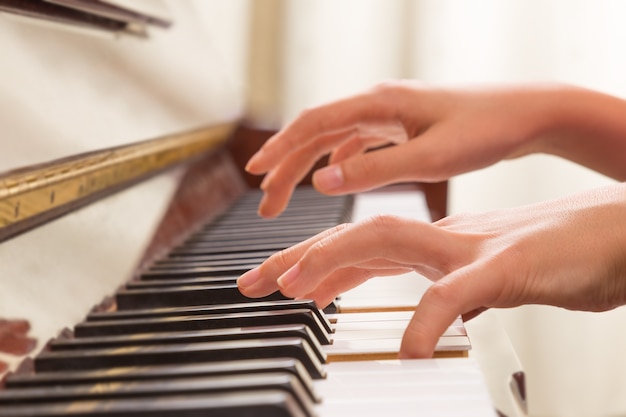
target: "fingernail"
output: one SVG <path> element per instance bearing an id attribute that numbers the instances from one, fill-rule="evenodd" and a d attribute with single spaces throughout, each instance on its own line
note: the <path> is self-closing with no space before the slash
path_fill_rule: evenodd
<path id="1" fill-rule="evenodd" d="M 260 267 L 255 268 L 248 271 L 242 275 L 237 279 L 237 285 L 243 288 L 248 287 L 252 285 L 257 282 L 260 278 Z"/>
<path id="2" fill-rule="evenodd" d="M 297 263 L 293 266 L 278 279 L 277 283 L 280 288 L 285 288 L 291 285 L 298 277 L 300 273 L 300 268 L 299 263 Z"/>
<path id="3" fill-rule="evenodd" d="M 323 190 L 332 190 L 338 188 L 344 184 L 344 179 L 342 171 L 339 165 L 330 165 L 319 170 L 314 173 L 314 179 L 315 185 L 319 188 Z"/>

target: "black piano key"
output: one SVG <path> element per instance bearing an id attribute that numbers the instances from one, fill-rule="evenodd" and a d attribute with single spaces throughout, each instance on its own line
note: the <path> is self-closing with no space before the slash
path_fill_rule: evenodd
<path id="1" fill-rule="evenodd" d="M 164 257 L 155 261 L 154 266 L 157 267 L 168 267 L 172 265 L 182 265 L 186 263 L 197 263 L 210 262 L 222 260 L 230 260 L 232 259 L 245 262 L 245 259 L 266 258 L 275 253 L 275 251 L 259 251 L 255 252 L 233 253 L 226 254 L 187 256 L 175 256 L 168 254 Z"/>
<path id="2" fill-rule="evenodd" d="M 228 222 L 233 222 L 252 219 L 267 222 L 265 223 L 283 221 L 296 217 L 301 217 L 305 214 L 310 215 L 309 220 L 316 218 L 309 214 L 318 213 L 321 215 L 317 218 L 327 218 L 335 216 L 343 211 L 344 207 L 340 204 L 334 204 L 330 202 L 318 201 L 313 201 L 309 200 L 300 204 L 289 204 L 279 216 L 270 220 L 262 218 L 257 215 L 257 210 L 258 204 L 244 205 L 236 203 L 220 216 L 212 223 L 217 224 Z"/>
<path id="3" fill-rule="evenodd" d="M 160 345 L 190 343 L 198 343 L 252 339 L 259 339 L 299 337 L 305 339 L 313 349 L 320 361 L 325 362 L 326 356 L 319 342 L 308 326 L 303 324 L 259 326 L 252 327 L 219 329 L 195 331 L 148 333 L 136 333 L 128 335 L 72 338 L 59 338 L 51 340 L 47 346 L 50 351 L 95 349 L 108 348 L 120 348 L 132 346 Z"/>
<path id="4" fill-rule="evenodd" d="M 233 228 L 229 228 L 222 230 L 214 228 L 204 233 L 195 236 L 187 240 L 184 244 L 203 244 L 211 242 L 226 242 L 234 240 L 266 238 L 271 235 L 273 237 L 290 237 L 300 238 L 314 235 L 326 229 L 318 227 L 313 228 L 309 225 L 303 225 L 299 227 L 279 225 L 273 228 L 265 227 L 260 230 L 256 231 L 245 229 L 237 231 Z"/>
<path id="5" fill-rule="evenodd" d="M 231 253 L 246 252 L 264 250 L 281 250 L 295 245 L 301 242 L 309 236 L 304 236 L 299 238 L 295 237 L 275 238 L 257 239 L 251 240 L 243 239 L 239 241 L 196 243 L 178 246 L 170 252 L 175 255 L 186 254 L 208 254 Z"/>
<path id="6" fill-rule="evenodd" d="M 84 351 L 43 351 L 34 360 L 35 372 L 45 372 L 71 370 L 87 370 L 144 365 L 185 364 L 201 362 L 231 361 L 242 359 L 255 359 L 279 357 L 290 357 L 301 361 L 313 379 L 319 379 L 325 377 L 325 371 L 316 354 L 308 343 L 303 338 L 287 338 L 283 339 L 259 339 L 232 341 L 154 346 L 141 346 L 118 349 L 92 349 Z"/>
<path id="7" fill-rule="evenodd" d="M 337 223 L 331 220 L 318 221 L 313 223 L 302 220 L 297 220 L 293 221 L 273 224 L 266 224 L 255 222 L 249 222 L 241 224 L 219 224 L 213 225 L 209 228 L 197 232 L 189 236 L 184 243 L 191 243 L 208 240 L 210 236 L 221 236 L 230 233 L 241 238 L 250 234 L 258 236 L 263 234 L 270 236 L 277 232 L 282 232 L 286 229 L 292 229 L 301 230 L 311 229 L 308 233 L 312 236 L 337 224 Z"/>
<path id="8" fill-rule="evenodd" d="M 306 229 L 311 228 L 324 230 L 338 224 L 337 217 L 329 218 L 318 217 L 313 221 L 311 217 L 303 216 L 299 216 L 288 219 L 277 219 L 269 220 L 256 218 L 240 219 L 218 222 L 210 224 L 190 235 L 185 242 L 192 242 L 195 240 L 203 240 L 205 236 L 212 233 L 219 234 L 224 234 L 231 231 L 235 234 L 240 235 L 250 232 L 267 232 L 267 236 L 271 236 L 274 231 L 281 231 L 287 229 Z"/>
<path id="9" fill-rule="evenodd" d="M 244 263 L 251 264 L 259 264 L 266 260 L 267 256 L 263 257 L 236 258 L 232 259 L 218 259 L 213 261 L 181 262 L 172 262 L 165 264 L 156 264 L 151 266 L 147 271 L 156 272 L 163 270 L 169 271 L 172 270 L 192 268 L 213 268 L 225 266 L 231 266 Z"/>
<path id="10" fill-rule="evenodd" d="M 314 390 L 312 380 L 301 362 L 293 358 L 282 358 L 278 357 L 265 359 L 245 359 L 241 360 L 207 363 L 202 362 L 189 364 L 142 366 L 120 367 L 112 369 L 104 369 L 81 371 L 63 371 L 22 374 L 9 374 L 5 380 L 5 386 L 10 389 L 15 388 L 64 386 L 118 382 L 162 380 L 174 380 L 193 377 L 202 377 L 206 376 L 215 377 L 233 375 L 243 375 L 272 372 L 286 372 L 296 377 L 316 402 L 320 400 Z"/>
<path id="11" fill-rule="evenodd" d="M 317 222 L 309 220 L 308 222 L 292 222 L 288 224 L 280 223 L 275 224 L 271 223 L 252 226 L 246 226 L 240 225 L 224 227 L 224 226 L 215 225 L 205 231 L 197 232 L 187 239 L 186 242 L 203 241 L 210 237 L 218 237 L 230 235 L 239 236 L 245 236 L 272 235 L 276 233 L 294 233 L 290 230 L 285 232 L 285 227 L 293 228 L 297 227 L 299 232 L 314 235 L 328 228 L 331 222 L 327 221 L 321 222 Z"/>
<path id="12" fill-rule="evenodd" d="M 302 241 L 302 239 L 286 240 L 281 240 L 274 242 L 269 241 L 259 242 L 255 244 L 245 243 L 242 242 L 240 245 L 232 245 L 228 246 L 224 245 L 219 245 L 215 247 L 201 247 L 195 248 L 181 247 L 175 248 L 169 253 L 173 256 L 187 256 L 210 255 L 230 253 L 240 253 L 262 251 L 280 251 L 292 246 Z"/>
<path id="13" fill-rule="evenodd" d="M 333 300 L 333 301 L 323 308 L 322 311 L 326 314 L 336 314 L 339 312 L 339 308 L 335 300 Z"/>
<path id="14" fill-rule="evenodd" d="M 309 416 L 313 415 L 313 405 L 315 400 L 295 376 L 285 372 L 273 372 L 248 375 L 234 375 L 214 377 L 198 377 L 164 381 L 160 380 L 127 382 L 123 383 L 102 383 L 83 385 L 10 389 L 0 392 L 0 405 L 19 405 L 50 404 L 62 402 L 102 401 L 109 399 L 142 398 L 201 394 L 206 395 L 217 393 L 240 392 L 268 389 L 273 389 L 287 392 L 298 401 L 300 406 Z"/>
<path id="15" fill-rule="evenodd" d="M 77 338 L 99 336 L 129 335 L 135 333 L 172 332 L 246 327 L 255 326 L 263 326 L 300 324 L 308 326 L 320 344 L 330 344 L 330 337 L 326 329 L 320 322 L 315 313 L 308 309 L 289 309 L 287 310 L 258 311 L 234 313 L 161 317 L 157 318 L 82 322 L 74 326 L 74 333 Z"/>
<path id="16" fill-rule="evenodd" d="M 115 296 L 117 308 L 121 310 L 129 309 L 142 308 L 174 307 L 231 303 L 238 303 L 256 301 L 263 300 L 261 301 L 281 300 L 288 299 L 279 292 L 276 292 L 268 296 L 256 299 L 251 299 L 240 293 L 236 283 L 230 284 L 220 284 L 200 286 L 184 286 L 164 288 L 140 289 L 123 289 L 118 291 Z"/>
<path id="17" fill-rule="evenodd" d="M 239 263 L 231 265 L 199 266 L 188 266 L 180 268 L 172 268 L 168 269 L 164 268 L 146 271 L 140 275 L 140 280 L 149 280 L 165 278 L 176 278 L 211 277 L 227 275 L 233 275 L 237 276 L 259 266 L 265 259 L 253 259 L 251 260 L 245 260 Z"/>
<path id="18" fill-rule="evenodd" d="M 131 319 L 154 318 L 172 316 L 182 316 L 250 312 L 297 309 L 307 309 L 314 313 L 327 332 L 331 333 L 333 330 L 327 317 L 317 306 L 313 300 L 305 299 L 289 300 L 281 300 L 261 302 L 252 301 L 247 303 L 225 304 L 185 307 L 179 307 L 144 309 L 120 310 L 105 312 L 96 312 L 88 314 L 86 321 L 118 320 Z"/>
<path id="19" fill-rule="evenodd" d="M 92 416 L 101 417 L 170 417 L 174 415 L 182 417 L 242 417 L 247 416 L 270 417 L 309 417 L 301 408 L 297 400 L 288 392 L 268 389 L 255 391 L 231 393 L 201 394 L 172 397 L 95 401 L 89 401 L 18 406 L 8 406 L 0 408 L 0 417 L 88 417 Z"/>
<path id="20" fill-rule="evenodd" d="M 205 276 L 191 277 L 174 274 L 169 275 L 165 273 L 164 277 L 170 277 L 168 278 L 164 278 L 160 275 L 158 275 L 152 279 L 147 279 L 142 276 L 140 280 L 128 282 L 125 286 L 126 289 L 136 289 L 159 288 L 196 285 L 232 284 L 237 282 L 238 275 L 224 276 Z"/>
<path id="21" fill-rule="evenodd" d="M 314 190 L 306 187 L 299 186 L 295 193 L 292 194 L 288 205 L 284 211 L 286 213 L 296 212 L 309 206 L 324 207 L 332 207 L 339 211 L 341 210 L 346 211 L 352 206 L 353 202 L 352 196 L 325 196 L 318 193 Z M 255 216 L 257 208 L 262 196 L 262 193 L 251 190 L 234 203 L 229 211 L 225 215 L 229 214 L 233 211 L 247 213 L 253 213 Z"/>
<path id="22" fill-rule="evenodd" d="M 333 215 L 345 208 L 343 202 L 338 200 L 334 202 L 324 199 L 308 199 L 310 200 L 297 202 L 293 199 L 290 203 L 280 215 L 280 216 L 272 220 L 279 220 L 300 215 L 303 213 L 309 214 L 316 213 L 320 213 L 320 215 Z M 217 220 L 217 222 L 234 217 L 238 219 L 247 215 L 252 218 L 261 219 L 257 214 L 258 203 L 247 204 L 235 203 L 232 207 Z M 310 216 L 311 220 L 315 216 Z"/>

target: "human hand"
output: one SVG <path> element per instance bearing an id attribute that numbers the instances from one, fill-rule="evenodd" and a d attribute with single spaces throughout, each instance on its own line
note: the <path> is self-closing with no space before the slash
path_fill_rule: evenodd
<path id="1" fill-rule="evenodd" d="M 534 151 L 532 139 L 538 138 L 547 125 L 559 86 L 524 86 L 501 88 L 476 88 L 454 89 L 433 88 L 414 81 L 399 81 L 385 83 L 361 94 L 307 110 L 267 142 L 249 161 L 246 169 L 253 174 L 266 174 L 261 187 L 266 192 L 258 211 L 264 217 L 275 217 L 285 208 L 295 186 L 322 156 L 330 153 L 329 166 L 319 170 L 313 175 L 313 184 L 319 191 L 329 194 L 340 194 L 361 191 L 400 181 L 438 182 L 459 174 L 487 166 L 506 158 L 516 157 Z"/>
<path id="2" fill-rule="evenodd" d="M 459 315 L 472 316 L 490 307 L 511 307 L 527 304 L 546 304 L 575 310 L 598 311 L 608 310 L 626 303 L 626 223 L 626 183 L 571 197 L 528 206 L 479 214 L 462 214 L 448 217 L 432 224 L 388 216 L 375 217 L 360 223 L 341 225 L 274 255 L 260 266 L 241 276 L 238 282 L 241 292 L 249 297 L 260 297 L 277 290 L 290 297 L 311 298 L 323 307 L 337 295 L 373 277 L 415 270 L 434 282 L 424 294 L 404 334 L 400 357 L 431 357 L 439 338 Z"/>
<path id="3" fill-rule="evenodd" d="M 29 323 L 25 320 L 14 320 L 0 319 L 0 352 L 6 353 L 18 356 L 25 355 L 34 349 L 36 345 L 36 339 L 27 336 L 30 329 Z M 7 365 L 5 362 L 0 361 L 0 372 L 6 371 Z"/>

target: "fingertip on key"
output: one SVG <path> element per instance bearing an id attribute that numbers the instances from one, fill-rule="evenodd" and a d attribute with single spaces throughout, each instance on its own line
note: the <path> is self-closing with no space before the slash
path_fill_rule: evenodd
<path id="1" fill-rule="evenodd" d="M 240 276 L 237 280 L 237 284 L 240 289 L 244 289 L 248 288 L 258 282 L 260 278 L 260 268 L 256 267 L 246 272 Z"/>
<path id="2" fill-rule="evenodd" d="M 277 284 L 281 290 L 285 289 L 292 285 L 297 279 L 300 273 L 300 268 L 299 263 L 296 263 L 279 278 L 278 277 Z"/>
<path id="3" fill-rule="evenodd" d="M 261 148 L 249 159 L 245 167 L 246 171 L 252 174 L 262 174 L 264 171 L 261 170 L 259 166 L 264 156 L 264 152 L 262 148 Z"/>

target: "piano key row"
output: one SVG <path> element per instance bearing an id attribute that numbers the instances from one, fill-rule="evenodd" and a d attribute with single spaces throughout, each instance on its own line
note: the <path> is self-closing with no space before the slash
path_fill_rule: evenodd
<path id="1" fill-rule="evenodd" d="M 92 313 L 69 334 L 61 335 L 33 360 L 34 372 L 9 376 L 5 382 L 7 389 L 0 392 L 0 416 L 17 415 L 49 416 L 58 415 L 168 415 L 176 410 L 184 415 L 223 415 L 314 416 L 312 404 L 319 401 L 312 387 L 311 379 L 324 378 L 326 355 L 320 345 L 330 344 L 332 327 L 325 315 L 309 300 L 289 300 L 277 293 L 263 300 L 248 300 L 238 292 L 235 280 L 239 274 L 257 265 L 273 253 L 344 221 L 349 210 L 349 198 L 323 198 L 307 189 L 298 191 L 284 216 L 272 222 L 258 219 L 255 214 L 260 194 L 249 192 L 223 216 L 193 235 L 116 294 L 112 311 Z"/>
<path id="2" fill-rule="evenodd" d="M 323 313 L 310 300 L 288 300 L 278 292 L 262 300 L 247 299 L 238 292 L 235 281 L 239 274 L 259 264 L 274 252 L 346 220 L 351 203 L 350 199 L 321 197 L 307 188 L 296 193 L 285 215 L 274 221 L 261 220 L 255 215 L 260 193 L 249 192 L 223 216 L 196 233 L 116 293 L 111 311 L 94 311 L 72 331 L 50 342 L 46 350 L 34 359 L 34 373 L 10 376 L 6 382 L 7 390 L 0 393 L 0 416 L 17 415 L 49 416 L 58 415 L 167 415 L 177 409 L 184 415 L 222 415 L 313 416 L 320 398 L 314 391 L 312 380 L 326 377 L 325 363 L 327 359 L 393 358 L 397 353 L 402 332 L 411 313 L 336 314 L 336 304 Z M 454 354 L 468 348 L 463 326 L 459 321 L 442 337 L 439 349 Z M 243 375 L 259 374 L 248 380 Z"/>

